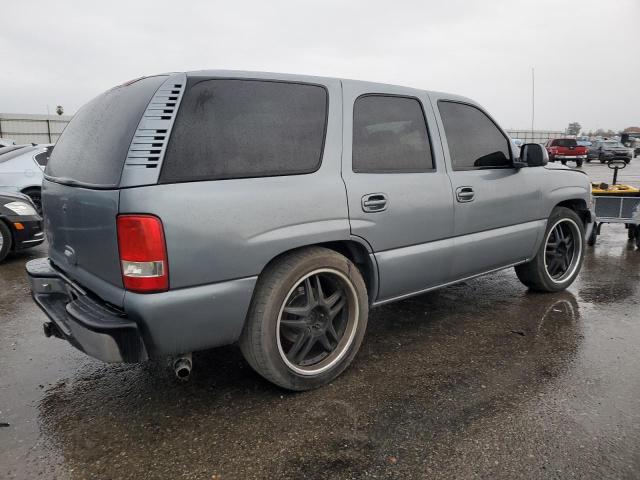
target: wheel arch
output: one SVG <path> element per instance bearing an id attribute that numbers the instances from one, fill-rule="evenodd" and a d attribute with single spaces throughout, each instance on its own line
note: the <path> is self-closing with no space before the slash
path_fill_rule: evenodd
<path id="1" fill-rule="evenodd" d="M 591 216 L 587 204 L 585 200 L 581 198 L 574 198 L 570 199 L 564 200 L 556 204 L 553 208 L 562 207 L 570 209 L 577 213 L 583 222 L 585 228 L 591 221 Z"/>
<path id="2" fill-rule="evenodd" d="M 367 291 L 369 304 L 373 303 L 377 297 L 378 289 L 378 270 L 376 261 L 369 245 L 363 240 L 358 237 L 352 237 L 346 241 L 345 239 L 332 241 L 321 242 L 298 246 L 294 248 L 284 251 L 271 259 L 264 267 L 260 273 L 261 274 L 272 264 L 283 256 L 297 250 L 301 250 L 312 247 L 323 247 L 334 251 L 344 256 L 354 263 L 363 277 Z"/>

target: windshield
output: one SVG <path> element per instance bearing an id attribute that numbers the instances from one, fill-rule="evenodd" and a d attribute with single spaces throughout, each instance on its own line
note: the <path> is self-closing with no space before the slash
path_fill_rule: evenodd
<path id="1" fill-rule="evenodd" d="M 609 141 L 607 142 L 603 142 L 603 146 L 607 148 L 626 148 L 619 142 L 613 141 Z"/>

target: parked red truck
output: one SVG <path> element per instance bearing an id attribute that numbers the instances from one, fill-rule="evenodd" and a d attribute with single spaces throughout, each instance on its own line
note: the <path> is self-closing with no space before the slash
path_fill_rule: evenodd
<path id="1" fill-rule="evenodd" d="M 581 167 L 585 160 L 587 159 L 588 147 L 578 145 L 575 139 L 571 138 L 558 138 L 548 140 L 545 146 L 546 148 L 551 162 L 558 160 L 564 165 L 570 160 L 576 162 L 577 167 Z"/>

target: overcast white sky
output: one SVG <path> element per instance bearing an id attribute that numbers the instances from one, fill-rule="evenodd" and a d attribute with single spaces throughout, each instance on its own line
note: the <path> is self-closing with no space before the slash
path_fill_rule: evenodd
<path id="1" fill-rule="evenodd" d="M 531 67 L 535 67 L 536 91 L 536 129 L 564 129 L 570 121 L 579 121 L 584 129 L 607 128 L 618 129 L 640 124 L 640 0 L 550 0 L 302 1 L 127 1 L 5 0 L 1 8 L 3 20 L 0 32 L 0 112 L 43 113 L 61 103 L 69 114 L 98 93 L 130 79 L 154 73 L 209 68 L 276 71 L 362 79 L 451 92 L 472 97 L 486 107 L 505 128 L 531 128 Z"/>

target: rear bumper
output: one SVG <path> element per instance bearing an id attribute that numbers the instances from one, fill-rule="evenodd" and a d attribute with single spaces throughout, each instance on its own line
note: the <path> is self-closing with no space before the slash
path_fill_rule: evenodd
<path id="1" fill-rule="evenodd" d="M 151 357 L 159 357 L 201 350 L 229 344 L 238 340 L 243 327 L 257 277 L 252 277 L 152 294 L 140 294 L 125 292 L 123 310 L 113 308 L 84 290 L 51 265 L 49 259 L 41 258 L 27 263 L 27 271 L 31 284 L 33 298 L 60 331 L 60 336 L 85 353 L 106 362 L 139 362 Z"/>
<path id="2" fill-rule="evenodd" d="M 571 155 L 557 154 L 553 156 L 556 159 L 573 160 L 582 159 L 586 159 L 587 155 L 586 154 L 582 155 Z"/>
<path id="3" fill-rule="evenodd" d="M 45 257 L 27 262 L 26 267 L 34 300 L 49 318 L 55 327 L 45 326 L 45 332 L 64 339 L 80 350 L 91 356 L 106 362 L 114 363 L 123 362 L 138 362 L 146 360 L 148 356 L 141 334 L 136 323 L 127 318 L 125 314 L 109 307 L 92 298 L 83 290 L 66 279 L 54 269 Z"/>

